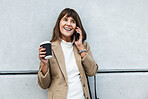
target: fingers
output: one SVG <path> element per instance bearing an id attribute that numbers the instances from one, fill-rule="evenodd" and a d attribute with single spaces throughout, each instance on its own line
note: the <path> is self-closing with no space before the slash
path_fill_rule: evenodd
<path id="1" fill-rule="evenodd" d="M 46 54 L 46 52 L 39 52 L 40 55 L 42 55 Z"/>
<path id="2" fill-rule="evenodd" d="M 47 55 L 39 55 L 39 59 L 41 59 L 45 57 Z"/>
<path id="3" fill-rule="evenodd" d="M 79 35 L 79 40 L 82 40 L 83 36 L 82 38 L 82 30 L 78 27 L 77 26 L 75 30 L 79 33 L 80 37 Z"/>
<path id="4" fill-rule="evenodd" d="M 73 42 L 75 42 L 75 34 L 73 37 Z"/>
<path id="5" fill-rule="evenodd" d="M 46 55 L 46 50 L 45 52 L 46 49 L 41 46 L 39 49 L 39 57 L 40 59 L 46 56 L 45 53 Z"/>
<path id="6" fill-rule="evenodd" d="M 46 49 L 41 46 L 39 49 L 39 52 L 45 51 Z"/>
<path id="7" fill-rule="evenodd" d="M 82 30 L 78 27 L 76 27 L 76 29 L 78 32 Z"/>
<path id="8" fill-rule="evenodd" d="M 78 27 L 75 28 L 76 32 L 79 32 Z"/>
<path id="9" fill-rule="evenodd" d="M 82 33 L 82 32 L 80 28 L 78 27 L 77 26 L 75 30 L 80 34 L 81 37 Z"/>

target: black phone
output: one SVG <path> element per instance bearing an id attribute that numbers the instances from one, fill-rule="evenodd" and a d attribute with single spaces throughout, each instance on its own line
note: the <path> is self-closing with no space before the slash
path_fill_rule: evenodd
<path id="1" fill-rule="evenodd" d="M 78 41 L 79 39 L 80 34 L 75 31 L 74 33 L 75 37 L 75 41 Z"/>

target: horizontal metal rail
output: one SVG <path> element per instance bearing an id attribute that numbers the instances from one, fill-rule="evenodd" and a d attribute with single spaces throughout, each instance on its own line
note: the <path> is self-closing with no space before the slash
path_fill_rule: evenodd
<path id="1" fill-rule="evenodd" d="M 38 73 L 38 70 L 25 70 L 23 71 L 0 71 L 0 75 L 23 75 L 36 74 Z"/>
<path id="2" fill-rule="evenodd" d="M 99 74 L 100 73 L 137 73 L 148 72 L 148 69 L 99 69 L 97 73 Z M 38 70 L 24 70 L 22 71 L 0 71 L 0 75 L 23 75 L 36 74 L 38 73 Z"/>
<path id="3" fill-rule="evenodd" d="M 135 73 L 148 72 L 148 69 L 100 69 L 100 71 L 99 69 L 97 73 Z"/>

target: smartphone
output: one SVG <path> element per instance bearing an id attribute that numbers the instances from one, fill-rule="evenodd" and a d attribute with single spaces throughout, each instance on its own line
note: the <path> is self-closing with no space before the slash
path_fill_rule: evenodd
<path id="1" fill-rule="evenodd" d="M 78 41 L 79 39 L 80 34 L 75 31 L 74 33 L 75 37 L 75 41 Z"/>

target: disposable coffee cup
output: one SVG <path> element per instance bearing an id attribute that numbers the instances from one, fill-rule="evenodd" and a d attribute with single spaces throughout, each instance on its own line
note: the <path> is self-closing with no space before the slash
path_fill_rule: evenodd
<path id="1" fill-rule="evenodd" d="M 51 42 L 47 41 L 45 41 L 41 43 L 40 46 L 41 48 L 41 46 L 47 50 L 45 50 L 46 52 L 45 56 L 46 55 L 43 59 L 50 59 L 52 57 L 52 53 Z"/>

